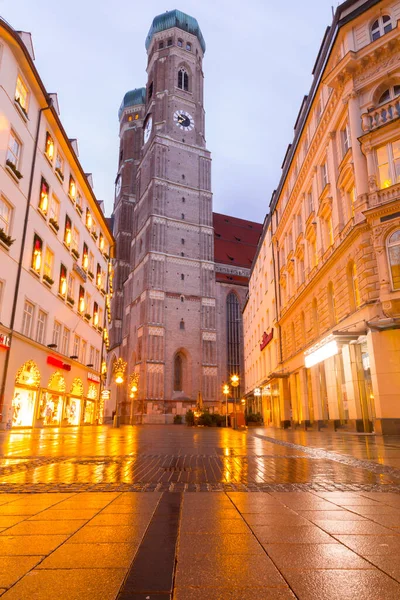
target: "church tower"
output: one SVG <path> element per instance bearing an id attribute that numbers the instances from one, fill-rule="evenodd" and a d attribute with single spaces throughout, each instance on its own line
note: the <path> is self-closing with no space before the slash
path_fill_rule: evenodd
<path id="1" fill-rule="evenodd" d="M 138 401 L 125 398 L 122 407 L 122 422 L 132 422 L 134 414 L 145 413 L 147 422 L 171 422 L 173 413 L 185 414 L 188 409 L 194 407 L 200 396 L 206 406 L 217 404 L 217 341 L 211 177 L 211 157 L 206 148 L 202 63 L 205 50 L 205 43 L 197 20 L 175 9 L 154 19 L 146 40 L 148 59 L 146 88 L 136 89 L 125 95 L 120 111 L 120 156 L 114 210 L 114 232 L 117 242 L 117 258 L 114 277 L 113 321 L 110 333 L 111 347 L 128 362 L 127 374 L 136 372 L 140 375 Z"/>

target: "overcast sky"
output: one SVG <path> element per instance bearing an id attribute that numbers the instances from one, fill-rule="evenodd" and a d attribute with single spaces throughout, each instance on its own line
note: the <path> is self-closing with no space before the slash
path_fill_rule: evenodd
<path id="1" fill-rule="evenodd" d="M 118 152 L 118 109 L 125 91 L 146 85 L 146 54 L 144 42 L 154 16 L 176 8 L 197 18 L 207 45 L 203 66 L 205 77 L 206 140 L 213 159 L 212 175 L 215 211 L 262 222 L 267 211 L 271 195 L 280 178 L 282 160 L 293 135 L 293 127 L 302 98 L 308 92 L 311 82 L 311 73 L 326 26 L 331 22 L 333 0 L 288 0 L 281 2 L 266 0 L 185 0 L 170 4 L 164 0 L 69 0 L 65 2 L 42 0 L 0 0 L 0 14 L 16 29 L 32 32 L 37 68 L 48 91 L 58 93 L 62 122 L 70 138 L 78 138 L 80 159 L 85 171 L 93 173 L 95 192 L 98 198 L 105 201 L 107 215 L 112 209 Z"/>

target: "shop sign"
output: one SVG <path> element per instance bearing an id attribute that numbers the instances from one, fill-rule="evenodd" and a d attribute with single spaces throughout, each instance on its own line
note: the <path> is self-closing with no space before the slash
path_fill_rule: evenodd
<path id="1" fill-rule="evenodd" d="M 87 375 L 87 379 L 90 381 L 97 383 L 100 383 L 100 376 L 96 374 L 92 373 L 88 373 Z"/>
<path id="2" fill-rule="evenodd" d="M 273 337 L 273 327 L 268 335 L 265 331 L 263 334 L 262 339 L 260 346 L 260 351 L 261 351 L 272 341 Z"/>
<path id="3" fill-rule="evenodd" d="M 65 363 L 60 359 L 56 357 L 52 356 L 48 356 L 47 359 L 47 364 L 60 368 L 64 370 L 69 371 L 71 370 L 71 365 L 67 363 Z"/>
<path id="4" fill-rule="evenodd" d="M 315 365 L 321 362 L 338 354 L 339 350 L 336 340 L 331 340 L 324 343 L 314 350 L 310 349 L 309 353 L 305 354 L 305 364 L 306 368 L 310 368 Z"/>
<path id="5" fill-rule="evenodd" d="M 11 342 L 10 337 L 6 335 L 1 333 L 0 336 L 0 346 L 6 348 L 10 348 Z"/>
<path id="6" fill-rule="evenodd" d="M 101 393 L 101 399 L 104 401 L 108 401 L 110 398 L 111 394 L 110 390 L 103 390 Z"/>
<path id="7" fill-rule="evenodd" d="M 86 282 L 87 278 L 86 272 L 75 262 L 73 264 L 73 270 L 80 276 L 82 280 Z"/>

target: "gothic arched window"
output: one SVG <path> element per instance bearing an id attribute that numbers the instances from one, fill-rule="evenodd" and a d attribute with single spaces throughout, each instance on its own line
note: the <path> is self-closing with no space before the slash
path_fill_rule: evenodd
<path id="1" fill-rule="evenodd" d="M 185 91 L 189 91 L 189 76 L 186 70 L 182 67 L 181 67 L 178 72 L 178 88 L 183 90 Z"/>
<path id="2" fill-rule="evenodd" d="M 240 305 L 237 297 L 234 292 L 230 292 L 227 297 L 227 345 L 228 349 L 227 356 L 227 366 L 229 376 L 233 374 L 240 374 L 241 370 L 241 359 L 240 352 L 242 337 L 242 326 Z M 240 397 L 240 387 L 234 389 L 238 391 L 238 397 Z"/>
<path id="3" fill-rule="evenodd" d="M 393 27 L 391 17 L 388 15 L 383 15 L 376 19 L 373 23 L 371 27 L 371 40 L 374 41 L 392 30 Z"/>
<path id="4" fill-rule="evenodd" d="M 174 391 L 183 391 L 183 364 L 182 355 L 178 353 L 175 357 L 174 362 Z"/>
<path id="5" fill-rule="evenodd" d="M 397 230 L 392 233 L 388 239 L 387 244 L 387 251 L 392 283 L 393 290 L 397 290 L 400 289 L 400 230 Z"/>

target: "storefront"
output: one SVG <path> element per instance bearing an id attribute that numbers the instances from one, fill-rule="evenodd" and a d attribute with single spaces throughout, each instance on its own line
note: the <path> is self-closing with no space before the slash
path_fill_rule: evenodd
<path id="1" fill-rule="evenodd" d="M 61 426 L 65 397 L 66 385 L 64 377 L 57 371 L 51 376 L 47 386 L 47 388 L 41 390 L 39 404 L 37 414 L 37 426 Z"/>
<path id="2" fill-rule="evenodd" d="M 7 427 L 32 427 L 34 418 L 41 377 L 38 367 L 34 361 L 27 361 L 18 371 L 15 380 L 15 384 L 10 415 L 7 420 Z"/>
<path id="3" fill-rule="evenodd" d="M 98 392 L 97 387 L 94 383 L 90 383 L 88 388 L 87 395 L 84 399 L 83 416 L 83 424 L 91 424 L 95 423 L 96 415 L 96 403 L 98 396 Z"/>
<path id="4" fill-rule="evenodd" d="M 81 421 L 82 401 L 84 389 L 82 380 L 79 378 L 75 378 L 72 384 L 70 394 L 66 398 L 64 408 L 63 421 L 63 425 L 69 426 L 67 425 L 75 426 L 79 425 Z"/>

